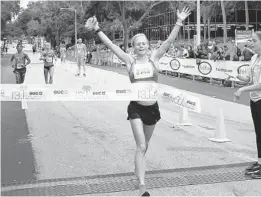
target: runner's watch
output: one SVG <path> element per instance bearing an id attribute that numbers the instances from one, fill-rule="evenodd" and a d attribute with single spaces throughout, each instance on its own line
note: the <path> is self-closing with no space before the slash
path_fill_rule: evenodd
<path id="1" fill-rule="evenodd" d="M 101 30 L 102 31 L 99 27 L 95 32 L 98 34 Z"/>

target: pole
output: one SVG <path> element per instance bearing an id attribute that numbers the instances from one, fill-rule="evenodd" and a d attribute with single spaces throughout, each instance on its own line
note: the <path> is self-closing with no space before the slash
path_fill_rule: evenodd
<path id="1" fill-rule="evenodd" d="M 77 39 L 77 20 L 76 9 L 74 10 L 75 12 L 75 57 L 76 59 L 77 51 L 76 53 Z"/>
<path id="2" fill-rule="evenodd" d="M 200 21 L 200 0 L 197 0 L 197 46 L 199 46 L 201 42 L 200 40 L 201 36 L 200 37 L 201 33 L 201 29 L 200 26 L 201 26 Z"/>

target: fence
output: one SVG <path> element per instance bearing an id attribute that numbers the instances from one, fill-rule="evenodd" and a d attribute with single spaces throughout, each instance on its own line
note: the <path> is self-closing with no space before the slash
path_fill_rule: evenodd
<path id="1" fill-rule="evenodd" d="M 235 78 L 230 79 L 232 88 L 236 85 L 241 85 L 240 81 L 236 77 L 238 74 L 244 74 L 248 72 L 249 68 L 249 62 L 245 61 L 237 61 L 215 60 L 217 61 L 202 59 L 190 59 L 174 58 L 170 56 L 166 55 L 160 59 L 159 64 L 159 68 L 160 72 L 167 75 L 171 75 L 176 74 L 179 78 L 183 75 L 188 75 L 192 76 L 193 81 L 194 79 L 199 77 L 202 79 L 209 79 L 211 85 L 215 81 L 221 81 L 221 83 L 228 78 L 228 75 L 235 77 Z M 123 62 L 115 55 L 110 51 L 98 51 L 93 54 L 92 63 L 96 65 L 103 66 L 125 66 L 124 62 Z"/>

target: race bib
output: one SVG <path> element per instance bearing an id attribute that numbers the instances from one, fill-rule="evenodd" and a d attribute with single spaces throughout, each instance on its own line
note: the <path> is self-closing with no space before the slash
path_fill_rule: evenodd
<path id="1" fill-rule="evenodd" d="M 134 78 L 136 79 L 140 79 L 153 77 L 153 69 L 150 67 L 142 65 L 138 65 L 135 69 L 134 67 Z"/>
<path id="2" fill-rule="evenodd" d="M 18 63 L 17 65 L 17 69 L 20 69 L 24 67 L 25 66 L 21 63 Z"/>
<path id="3" fill-rule="evenodd" d="M 23 58 L 17 57 L 16 60 L 16 68 L 19 69 L 23 68 L 24 66 L 22 59 Z"/>
<path id="4" fill-rule="evenodd" d="M 47 57 L 46 60 L 46 62 L 51 63 L 53 59 L 52 57 Z"/>

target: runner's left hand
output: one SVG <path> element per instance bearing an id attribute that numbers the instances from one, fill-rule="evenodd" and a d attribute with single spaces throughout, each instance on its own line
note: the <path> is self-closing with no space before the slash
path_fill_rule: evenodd
<path id="1" fill-rule="evenodd" d="M 179 10 L 177 10 L 177 15 L 178 19 L 181 19 L 179 20 L 184 21 L 191 13 L 191 12 L 190 8 L 186 6 L 186 7 L 183 8 L 182 12 L 179 12 Z"/>

